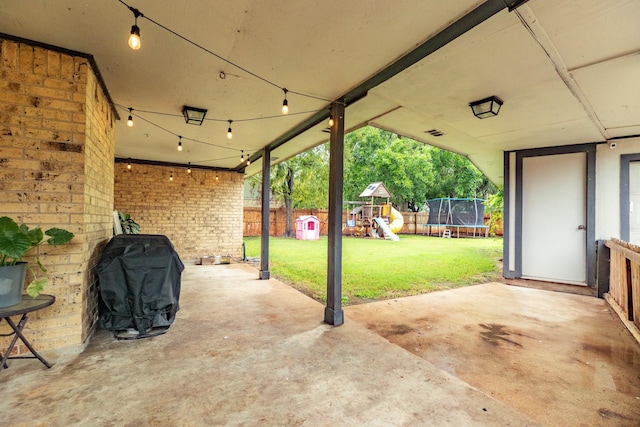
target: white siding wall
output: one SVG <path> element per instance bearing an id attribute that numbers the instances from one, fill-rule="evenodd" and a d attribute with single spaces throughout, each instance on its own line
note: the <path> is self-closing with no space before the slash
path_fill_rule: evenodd
<path id="1" fill-rule="evenodd" d="M 620 238 L 620 159 L 622 154 L 631 154 L 640 153 L 640 138 L 615 141 L 616 148 L 610 148 L 608 144 L 598 144 L 596 154 L 596 240 L 602 239 Z"/>
<path id="2" fill-rule="evenodd" d="M 510 153 L 509 158 L 509 179 L 510 187 L 503 191 L 509 191 L 509 230 L 510 241 L 508 242 L 509 262 L 508 267 L 510 271 L 515 271 L 515 256 L 516 252 L 515 243 L 515 235 L 516 229 L 515 225 L 516 199 L 516 153 Z"/>

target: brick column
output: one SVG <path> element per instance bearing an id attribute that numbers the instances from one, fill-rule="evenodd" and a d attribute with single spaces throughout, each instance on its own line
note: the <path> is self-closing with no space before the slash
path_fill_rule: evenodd
<path id="1" fill-rule="evenodd" d="M 55 248 L 44 246 L 40 248 L 40 255 L 48 270 L 49 284 L 44 292 L 56 296 L 56 304 L 41 311 L 28 322 L 26 333 L 37 349 L 42 350 L 79 346 L 85 342 L 95 324 L 97 313 L 96 285 L 92 271 L 103 245 L 112 234 L 114 133 L 114 111 L 104 90 L 91 65 L 91 58 L 82 54 L 74 54 L 51 47 L 4 39 L 0 41 L 0 215 L 7 215 L 32 227 L 59 227 L 68 229 L 77 235 L 71 244 Z M 18 347 L 18 353 L 26 352 L 24 348 Z"/>

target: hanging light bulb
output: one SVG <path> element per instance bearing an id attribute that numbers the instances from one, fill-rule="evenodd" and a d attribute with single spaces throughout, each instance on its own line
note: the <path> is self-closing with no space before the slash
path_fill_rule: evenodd
<path id="1" fill-rule="evenodd" d="M 172 181 L 173 181 L 173 174 L 171 171 L 169 180 Z"/>
<path id="2" fill-rule="evenodd" d="M 191 171 L 190 162 L 188 162 L 188 166 L 187 173 L 191 174 Z"/>
<path id="3" fill-rule="evenodd" d="M 284 95 L 284 99 L 282 105 L 282 113 L 284 114 L 288 114 L 289 110 L 287 96 L 288 90 L 285 88 L 283 88 Z"/>
<path id="4" fill-rule="evenodd" d="M 127 121 L 127 125 L 128 127 L 132 127 L 133 125 L 133 120 L 132 113 L 133 109 L 132 108 L 128 108 L 129 112 L 128 120 Z"/>
<path id="5" fill-rule="evenodd" d="M 131 49 L 135 50 L 139 50 L 141 46 L 140 35 L 140 30 L 138 26 L 137 25 L 133 25 L 131 29 L 131 33 L 129 38 L 128 43 Z"/>
<path id="6" fill-rule="evenodd" d="M 247 166 L 251 164 L 250 157 L 249 153 L 248 155 L 247 153 L 247 158 L 246 162 Z"/>
<path id="7" fill-rule="evenodd" d="M 217 170 L 216 173 L 215 180 L 218 181 L 219 179 Z"/>
<path id="8" fill-rule="evenodd" d="M 132 169 L 132 167 L 130 159 L 129 160 L 127 165 L 127 169 L 130 170 Z"/>
<path id="9" fill-rule="evenodd" d="M 182 151 L 183 147 L 182 148 L 181 138 L 183 137 L 179 136 L 179 140 L 177 148 L 178 151 Z"/>
<path id="10" fill-rule="evenodd" d="M 330 116 L 329 118 L 328 125 L 329 127 L 333 127 L 334 123 L 332 112 L 332 107 L 329 108 L 330 112 Z"/>
<path id="11" fill-rule="evenodd" d="M 232 131 L 231 125 L 233 121 L 232 120 L 228 120 L 229 124 L 227 135 L 228 140 L 229 139 L 232 139 L 233 136 Z"/>
<path id="12" fill-rule="evenodd" d="M 134 50 L 140 49 L 141 45 L 140 34 L 140 30 L 137 24 L 137 18 L 140 16 L 144 16 L 138 10 L 134 8 L 130 8 L 134 15 L 135 22 L 131 29 L 130 35 L 128 41 L 129 47 Z"/>

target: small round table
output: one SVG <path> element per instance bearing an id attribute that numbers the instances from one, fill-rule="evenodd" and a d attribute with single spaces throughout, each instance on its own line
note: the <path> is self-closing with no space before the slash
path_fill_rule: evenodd
<path id="1" fill-rule="evenodd" d="M 6 361 L 9 359 L 25 359 L 36 358 L 42 362 L 48 369 L 52 366 L 36 351 L 23 334 L 22 331 L 28 319 L 28 314 L 49 306 L 55 302 L 55 297 L 51 295 L 42 294 L 34 299 L 29 296 L 23 296 L 22 301 L 18 304 L 7 307 L 0 308 L 0 324 L 4 319 L 11 327 L 13 332 L 6 334 L 0 334 L 0 336 L 10 336 L 14 335 L 4 355 L 0 354 L 0 371 L 7 368 Z M 22 341 L 32 354 L 31 356 L 10 356 L 11 353 L 18 339 Z M 22 315 L 17 325 L 12 321 L 11 316 L 17 316 Z"/>

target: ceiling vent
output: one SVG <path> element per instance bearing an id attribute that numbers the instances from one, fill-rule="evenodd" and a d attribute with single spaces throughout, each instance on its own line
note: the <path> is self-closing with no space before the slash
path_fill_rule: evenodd
<path id="1" fill-rule="evenodd" d="M 444 135 L 444 133 L 436 129 L 432 129 L 424 132 L 427 133 L 435 137 L 439 137 Z"/>

